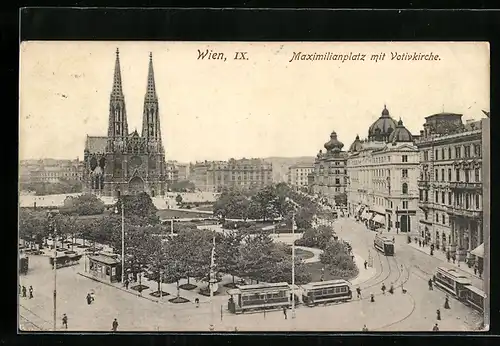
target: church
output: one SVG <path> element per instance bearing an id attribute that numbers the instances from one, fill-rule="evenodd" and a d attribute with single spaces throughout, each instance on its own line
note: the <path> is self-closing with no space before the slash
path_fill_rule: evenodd
<path id="1" fill-rule="evenodd" d="M 165 152 L 162 143 L 158 99 L 156 91 L 152 55 L 149 55 L 149 66 L 147 80 L 147 88 L 144 99 L 142 133 L 135 131 L 129 134 L 125 99 L 122 88 L 122 84 L 119 53 L 117 48 L 112 91 L 110 96 L 108 129 L 107 136 L 91 136 L 87 135 L 84 153 L 84 167 L 83 178 L 85 192 L 105 196 L 119 197 L 121 195 L 145 192 L 152 197 L 164 194 L 167 189 Z"/>

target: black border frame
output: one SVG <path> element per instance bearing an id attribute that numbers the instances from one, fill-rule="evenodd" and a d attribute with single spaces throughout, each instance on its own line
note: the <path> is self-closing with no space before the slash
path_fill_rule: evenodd
<path id="1" fill-rule="evenodd" d="M 500 43 L 500 12 L 477 10 L 360 10 L 250 9 L 126 8 L 23 8 L 17 14 L 17 20 L 12 16 L 2 16 L 2 26 L 7 25 L 10 34 L 20 34 L 20 40 L 175 40 L 198 41 L 426 41 L 489 41 L 491 56 L 491 113 L 498 114 Z M 3 341 L 19 344 L 44 343 L 55 344 L 61 341 L 74 344 L 101 343 L 112 339 L 117 342 L 126 342 L 142 344 L 163 344 L 214 343 L 221 344 L 235 340 L 244 341 L 243 336 L 252 335 L 252 343 L 266 341 L 273 343 L 272 336 L 283 336 L 288 334 L 270 333 L 266 334 L 250 333 L 231 335 L 231 339 L 218 335 L 189 333 L 149 334 L 120 333 L 112 336 L 95 334 L 86 339 L 57 334 L 29 335 L 17 335 L 17 319 L 13 318 L 9 327 L 9 337 L 3 336 Z M 335 341 L 357 345 L 379 339 L 373 337 L 369 341 L 358 333 L 345 333 L 341 336 L 325 333 L 303 334 L 286 339 L 288 343 L 304 342 L 320 345 Z M 438 335 L 426 333 L 380 333 L 384 342 L 409 345 L 427 342 L 420 337 L 427 335 L 435 336 L 438 343 L 443 336 L 461 335 L 459 333 L 442 333 Z M 497 298 L 492 295 L 490 332 L 454 338 L 454 344 L 465 344 L 484 343 L 486 335 L 498 334 L 496 314 Z M 7 69 L 7 77 L 18 83 L 19 38 L 12 37 L 8 42 L 16 52 L 12 56 L 13 68 Z M 12 242 L 12 248 L 2 254 L 8 257 L 5 268 L 15 268 L 16 243 Z M 18 110 L 18 90 L 6 99 Z M 18 219 L 13 217 L 9 233 L 17 241 L 17 232 L 13 231 Z M 497 281 L 491 272 L 491 291 L 496 293 Z M 5 148 L 13 148 L 12 143 L 18 143 L 18 138 L 7 140 Z M 13 153 L 11 167 L 18 167 L 17 156 Z M 16 215 L 17 205 L 6 213 L 9 217 Z M 7 299 L 13 308 L 13 314 L 17 310 L 16 301 Z M 498 237 L 491 231 L 492 249 Z M 13 196 L 17 196 L 17 185 L 11 184 Z M 491 230 L 495 229 L 496 219 L 491 220 Z M 495 263 L 495 251 L 492 251 L 491 263 Z M 16 287 L 13 283 L 11 294 L 15 294 Z M 5 44 L 5 29 L 1 37 Z M 492 151 L 497 142 L 491 141 Z M 11 134 L 15 137 L 14 131 L 8 131 L 7 136 Z M 13 270 L 13 276 L 17 279 L 17 272 Z M 20 29 L 15 27 L 20 19 Z M 491 200 L 494 206 L 494 193 Z M 4 322 L 2 329 L 8 325 Z"/>

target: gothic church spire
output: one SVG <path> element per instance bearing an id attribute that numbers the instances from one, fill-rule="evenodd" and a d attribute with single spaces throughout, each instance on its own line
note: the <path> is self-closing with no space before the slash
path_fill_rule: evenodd
<path id="1" fill-rule="evenodd" d="M 143 116 L 143 120 L 142 137 L 147 138 L 148 141 L 152 139 L 156 141 L 161 146 L 161 135 L 159 114 L 159 110 L 158 99 L 156 91 L 154 73 L 152 55 L 150 52 L 149 57 L 149 63 L 147 83 L 147 88 L 144 100 Z"/>
<path id="2" fill-rule="evenodd" d="M 108 130 L 108 137 L 114 138 L 119 137 L 124 137 L 128 136 L 128 126 L 126 112 L 125 101 L 122 86 L 121 71 L 118 47 L 116 51 L 115 67 L 114 71 L 113 84 L 110 97 L 109 119 Z"/>

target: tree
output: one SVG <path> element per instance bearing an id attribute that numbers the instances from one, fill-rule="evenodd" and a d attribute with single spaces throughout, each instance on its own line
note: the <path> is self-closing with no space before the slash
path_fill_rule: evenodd
<path id="1" fill-rule="evenodd" d="M 74 214 L 82 216 L 85 215 L 92 215 L 103 214 L 105 207 L 104 202 L 94 195 L 90 194 L 85 194 L 74 197 L 69 196 L 65 199 L 63 208 L 61 208 L 61 213 L 68 214 Z"/>
<path id="2" fill-rule="evenodd" d="M 175 192 L 188 192 L 193 191 L 196 189 L 195 184 L 188 180 L 182 180 L 184 181 L 180 181 L 172 183 L 169 187 L 170 191 Z"/>
<path id="3" fill-rule="evenodd" d="M 20 208 L 19 211 L 19 225 L 18 223 L 19 237 L 22 239 L 29 242 L 31 248 L 35 243 L 42 244 L 44 238 L 49 235 L 49 222 L 46 213 L 42 212 L 33 211 L 29 209 L 24 208 Z"/>
<path id="4" fill-rule="evenodd" d="M 181 298 L 180 297 L 180 290 L 179 283 L 180 279 L 184 278 L 187 270 L 186 266 L 185 261 L 183 261 L 182 249 L 180 243 L 177 239 L 179 237 L 173 237 L 166 243 L 165 250 L 166 257 L 165 258 L 165 265 L 163 273 L 163 278 L 166 283 L 177 283 L 177 299 Z"/>
<path id="5" fill-rule="evenodd" d="M 178 194 L 175 199 L 176 203 L 179 205 L 181 205 L 183 200 L 182 196 L 179 194 Z"/>
<path id="6" fill-rule="evenodd" d="M 232 189 L 223 191 L 214 204 L 214 215 L 223 218 L 247 218 L 248 214 L 248 207 L 250 202 L 248 198 L 236 189 Z"/>
<path id="7" fill-rule="evenodd" d="M 239 270 L 240 266 L 239 261 L 239 251 L 243 237 L 241 232 L 226 232 L 216 240 L 217 266 L 220 272 L 232 275 L 232 280 L 233 286 L 235 281 L 234 279 L 235 275 L 239 275 Z"/>
<path id="8" fill-rule="evenodd" d="M 347 205 L 347 194 L 345 193 L 340 193 L 342 194 L 335 195 L 334 199 L 337 206 L 342 206 Z"/>
<path id="9" fill-rule="evenodd" d="M 256 234 L 246 235 L 240 247 L 238 262 L 240 266 L 238 271 L 242 277 L 243 276 L 259 281 L 269 277 L 274 269 L 274 264 L 280 260 L 279 254 L 275 250 L 275 245 L 269 234 L 261 232 Z"/>
<path id="10" fill-rule="evenodd" d="M 161 291 L 161 284 L 166 266 L 167 266 L 166 249 L 165 243 L 163 241 L 156 239 L 152 235 L 147 238 L 147 243 L 143 245 L 147 251 L 146 254 L 147 257 L 146 260 L 148 267 L 151 273 L 151 275 L 148 279 L 156 281 L 158 285 L 158 293 L 162 292 Z"/>
<path id="11" fill-rule="evenodd" d="M 188 280 L 188 285 L 190 277 L 197 279 L 205 278 L 208 274 L 210 270 L 210 258 L 212 246 L 212 243 L 214 232 L 206 230 L 195 229 L 197 230 L 188 229 L 180 232 L 176 238 L 176 242 L 179 247 L 177 251 L 182 250 L 182 254 L 178 257 L 184 262 L 185 272 L 185 276 Z"/>
<path id="12" fill-rule="evenodd" d="M 156 214 L 158 210 L 153 203 L 151 197 L 147 193 L 143 192 L 136 195 L 125 195 L 121 196 L 115 205 L 116 210 L 120 211 L 121 205 L 123 201 L 124 207 L 124 215 L 126 219 L 127 217 L 129 223 L 133 225 L 144 226 L 149 224 L 153 225 L 161 222 Z"/>
<path id="13" fill-rule="evenodd" d="M 349 251 L 345 243 L 338 241 L 333 241 L 328 244 L 324 251 L 320 256 L 321 263 L 325 265 L 335 279 L 350 279 L 358 274 L 358 269 L 352 257 L 349 253 Z"/>

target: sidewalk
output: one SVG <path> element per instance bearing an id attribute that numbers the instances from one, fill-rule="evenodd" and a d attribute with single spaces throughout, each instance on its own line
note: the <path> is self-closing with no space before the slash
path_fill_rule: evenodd
<path id="1" fill-rule="evenodd" d="M 458 262 L 454 263 L 451 259 L 448 263 L 445 253 L 441 250 L 434 250 L 432 258 L 433 257 L 440 260 L 444 263 L 449 267 L 455 268 L 459 270 L 480 280 L 483 280 L 483 277 L 479 277 L 479 274 L 474 274 L 474 267 L 469 268 L 465 262 Z M 430 256 L 430 246 L 423 246 L 421 247 L 413 242 L 407 245 L 417 250 Z"/>
<path id="2" fill-rule="evenodd" d="M 367 269 L 364 269 L 364 260 L 362 257 L 355 253 L 353 253 L 355 263 L 358 268 L 359 271 L 358 276 L 349 281 L 353 285 L 359 285 L 369 280 L 376 275 L 376 269 L 372 267 L 367 267 Z"/>

